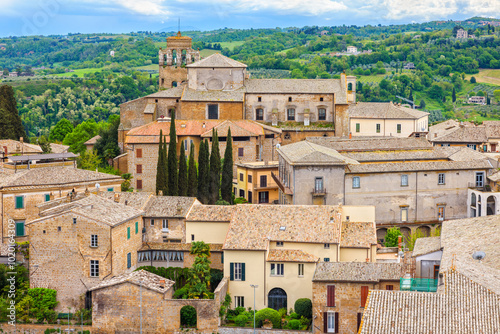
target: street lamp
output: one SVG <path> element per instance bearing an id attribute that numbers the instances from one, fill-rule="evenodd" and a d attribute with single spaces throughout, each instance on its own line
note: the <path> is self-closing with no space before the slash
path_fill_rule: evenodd
<path id="1" fill-rule="evenodd" d="M 140 334 L 142 334 L 142 285 L 143 281 L 141 280 L 139 281 L 140 285 Z"/>
<path id="2" fill-rule="evenodd" d="M 253 309 L 254 313 L 254 317 L 253 321 L 254 331 L 253 333 L 255 334 L 256 330 L 255 313 L 255 292 L 257 287 L 258 289 L 258 285 L 254 285 L 252 284 L 250 285 L 254 290 L 254 305 Z"/>

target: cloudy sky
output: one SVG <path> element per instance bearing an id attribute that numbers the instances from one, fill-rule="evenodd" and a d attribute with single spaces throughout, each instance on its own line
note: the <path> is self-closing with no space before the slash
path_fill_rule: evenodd
<path id="1" fill-rule="evenodd" d="M 260 28 L 314 25 L 324 26 L 339 25 L 393 24 L 439 20 L 460 20 L 475 16 L 500 17 L 500 0 L 131 0 L 130 0 L 0 0 L 0 36 L 22 35 L 106 32 L 114 33 L 136 31 L 145 31 L 176 30 L 178 17 L 181 19 L 181 30 L 208 30 L 227 27 L 236 28 Z"/>

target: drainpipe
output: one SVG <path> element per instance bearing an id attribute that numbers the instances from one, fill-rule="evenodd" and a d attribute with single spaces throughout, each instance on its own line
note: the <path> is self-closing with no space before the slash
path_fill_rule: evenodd
<path id="1" fill-rule="evenodd" d="M 416 174 L 415 191 L 415 206 L 416 204 L 415 213 L 415 222 L 419 221 L 418 220 L 418 171 L 414 174 Z"/>

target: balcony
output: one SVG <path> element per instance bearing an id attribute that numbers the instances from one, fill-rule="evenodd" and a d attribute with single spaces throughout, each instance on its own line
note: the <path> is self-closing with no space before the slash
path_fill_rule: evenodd
<path id="1" fill-rule="evenodd" d="M 437 292 L 438 281 L 437 279 L 421 278 L 400 278 L 400 291 L 410 291 L 431 292 Z"/>
<path id="2" fill-rule="evenodd" d="M 314 197 L 319 197 L 326 196 L 327 193 L 326 188 L 313 188 L 312 195 Z"/>
<path id="3" fill-rule="evenodd" d="M 280 179 L 274 172 L 271 172 L 271 175 L 273 179 L 282 192 L 287 195 L 293 195 L 293 193 L 290 188 L 287 187 Z"/>
<path id="4" fill-rule="evenodd" d="M 468 182 L 468 188 L 473 189 L 478 191 L 487 192 L 491 192 L 491 186 L 488 184 L 484 184 L 481 186 L 474 182 Z"/>

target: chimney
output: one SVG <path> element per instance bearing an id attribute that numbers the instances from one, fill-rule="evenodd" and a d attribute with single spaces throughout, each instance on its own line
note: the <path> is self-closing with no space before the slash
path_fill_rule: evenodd
<path id="1" fill-rule="evenodd" d="M 202 127 L 202 128 L 206 128 L 206 126 L 205 122 L 203 122 Z"/>
<path id="2" fill-rule="evenodd" d="M 400 252 L 402 248 L 402 236 L 400 236 L 402 235 L 398 236 L 398 252 Z"/>
<path id="3" fill-rule="evenodd" d="M 352 139 L 352 132 L 349 132 L 349 139 Z"/>
<path id="4" fill-rule="evenodd" d="M 5 156 L 9 155 L 8 154 L 8 147 L 6 146 L 3 147 L 4 149 Z"/>
<path id="5" fill-rule="evenodd" d="M 114 202 L 118 203 L 120 199 L 120 195 L 119 193 L 115 193 L 114 196 Z"/>
<path id="6" fill-rule="evenodd" d="M 163 279 L 159 281 L 159 284 L 161 288 L 165 288 L 165 280 Z"/>

